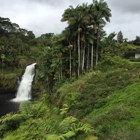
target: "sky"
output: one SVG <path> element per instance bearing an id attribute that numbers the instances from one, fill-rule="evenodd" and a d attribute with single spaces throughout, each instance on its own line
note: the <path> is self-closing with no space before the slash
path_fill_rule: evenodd
<path id="1" fill-rule="evenodd" d="M 53 33 L 58 34 L 67 27 L 67 23 L 65 22 L 61 22 L 62 15 L 67 8 L 71 5 L 75 8 L 78 4 L 81 5 L 84 3 L 92 4 L 92 0 L 0 0 L 0 6 L 1 4 L 0 13 L 0 17 L 9 18 L 12 23 L 17 23 L 20 27 L 21 28 L 27 29 L 29 31 L 33 31 L 36 37 L 46 33 Z M 117 34 L 120 30 L 123 34 L 123 38 L 127 38 L 129 40 L 135 40 L 136 36 L 140 36 L 140 27 L 139 29 L 140 23 L 140 0 L 103 0 L 107 2 L 108 6 L 111 10 L 112 17 L 110 19 L 110 23 L 107 23 L 104 29 L 108 35 L 113 32 Z"/>

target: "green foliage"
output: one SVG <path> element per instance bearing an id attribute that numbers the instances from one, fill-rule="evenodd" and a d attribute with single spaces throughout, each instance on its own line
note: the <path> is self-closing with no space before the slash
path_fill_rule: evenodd
<path id="1" fill-rule="evenodd" d="M 27 116 L 34 118 L 38 118 L 46 114 L 47 112 L 49 116 L 49 111 L 47 107 L 42 104 L 44 103 L 33 104 L 32 105 L 30 101 L 24 101 L 26 102 L 22 102 L 20 105 L 19 110 L 24 114 L 29 114 Z"/>
<path id="2" fill-rule="evenodd" d="M 35 36 L 32 31 L 28 31 L 25 29 L 20 28 L 18 24 L 14 23 L 11 22 L 9 18 L 4 18 L 0 17 L 0 32 L 1 30 L 0 39 L 0 63 L 0 67 L 4 68 L 16 66 L 18 67 L 21 60 L 17 59 L 22 56 L 25 58 L 26 56 L 26 59 L 24 59 L 26 62 L 30 60 L 35 61 L 37 56 L 40 55 L 34 52 L 33 50 L 32 55 L 30 51 L 30 46 L 28 45 L 29 41 L 35 39 Z M 39 49 L 35 52 L 40 52 Z M 32 56 L 33 58 L 30 57 Z"/>
<path id="3" fill-rule="evenodd" d="M 32 139 L 39 140 L 37 139 L 52 140 L 80 140 L 77 138 L 81 138 L 81 140 L 84 140 L 88 135 L 93 133 L 93 129 L 92 126 L 86 123 L 79 122 L 77 118 L 71 116 L 65 117 L 64 115 L 67 111 L 68 106 L 64 104 L 63 109 L 59 110 L 60 111 L 55 112 L 53 108 L 50 108 L 44 103 L 40 100 L 39 102 L 35 102 L 27 101 L 21 103 L 19 108 L 19 112 L 15 114 L 13 113 L 8 114 L 0 118 L 1 127 L 0 128 L 0 137 L 4 140 L 11 140 L 9 139 L 15 140 L 20 139 L 18 140 Z M 60 116 L 56 113 L 60 112 Z M 44 97 L 41 99 L 44 100 Z"/>
<path id="4" fill-rule="evenodd" d="M 14 73 L 12 73 L 8 74 L 9 73 L 4 74 L 4 72 L 1 72 L 0 77 L 0 83 L 1 87 L 0 85 L 0 90 L 6 91 L 11 90 L 12 91 L 16 90 L 17 86 L 17 75 Z"/>
<path id="5" fill-rule="evenodd" d="M 103 71 L 115 69 L 116 67 L 116 69 L 119 68 L 124 68 L 128 66 L 129 65 L 129 61 L 121 58 L 120 56 L 116 56 L 106 55 L 101 58 L 104 59 L 100 62 L 99 63 L 97 67 L 96 68 L 96 69 L 105 70 Z"/>
<path id="6" fill-rule="evenodd" d="M 136 36 L 136 38 L 133 42 L 133 44 L 139 46 L 140 38 L 140 36 Z"/>
<path id="7" fill-rule="evenodd" d="M 20 111 L 26 114 L 27 113 L 28 114 L 30 112 L 31 108 L 31 102 L 29 101 L 25 101 L 21 103 L 19 107 L 19 111 Z"/>
<path id="8" fill-rule="evenodd" d="M 117 36 L 117 41 L 120 43 L 124 42 L 123 41 L 123 35 L 121 31 L 120 31 Z"/>
<path id="9" fill-rule="evenodd" d="M 115 130 L 112 132 L 110 132 L 112 133 L 108 135 L 110 136 L 106 138 L 109 140 L 113 140 L 111 139 L 120 140 L 120 139 L 127 140 L 131 140 L 136 139 L 134 140 L 139 140 L 139 136 L 140 130 L 139 129 L 137 130 L 132 130 L 134 129 L 127 127 L 123 127 L 123 126 L 119 129 Z M 104 139 L 106 139 L 105 137 Z"/>
<path id="10" fill-rule="evenodd" d="M 67 104 L 63 104 L 63 108 L 61 109 L 60 110 L 60 115 L 65 115 L 68 111 L 69 108 Z"/>
<path id="11" fill-rule="evenodd" d="M 54 126 L 59 129 L 58 130 L 57 134 L 49 134 L 44 137 L 47 140 L 62 140 L 60 139 L 65 140 L 79 140 L 77 139 L 80 135 L 84 135 L 80 138 L 84 138 L 86 133 L 92 132 L 92 127 L 88 124 L 86 124 L 78 123 L 78 120 L 76 118 L 69 116 L 71 117 L 68 117 L 61 121 L 58 125 L 59 126 Z"/>
<path id="12" fill-rule="evenodd" d="M 16 114 L 10 113 L 0 118 L 0 123 L 2 124 L 0 128 L 1 133 L 1 137 L 2 137 L 6 134 L 8 134 L 12 131 L 17 129 L 20 125 L 20 123 L 21 123 L 26 120 L 26 116 L 23 114 Z"/>

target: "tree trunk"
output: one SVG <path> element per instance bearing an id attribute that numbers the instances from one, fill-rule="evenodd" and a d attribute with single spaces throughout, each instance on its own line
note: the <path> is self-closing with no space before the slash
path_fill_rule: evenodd
<path id="1" fill-rule="evenodd" d="M 96 52 L 96 63 L 95 63 L 97 67 L 99 56 L 98 57 L 99 53 L 98 55 L 99 52 L 99 26 L 98 24 L 97 35 L 97 39 Z"/>
<path id="2" fill-rule="evenodd" d="M 93 46 L 94 47 L 92 43 L 91 50 L 91 69 L 93 69 L 93 48 L 94 50 Z"/>
<path id="3" fill-rule="evenodd" d="M 80 31 L 78 34 L 78 78 L 80 74 L 80 70 L 81 62 L 80 64 L 81 59 L 80 54 Z"/>
<path id="4" fill-rule="evenodd" d="M 77 72 L 77 57 L 76 59 L 77 53 L 77 47 L 76 49 L 77 45 L 77 40 L 78 39 L 74 38 L 74 43 L 73 41 L 74 46 L 74 50 L 73 54 L 74 52 L 73 57 L 72 70 L 72 75 L 74 71 L 75 75 Z"/>
<path id="5" fill-rule="evenodd" d="M 85 58 L 85 52 L 86 44 L 84 43 L 83 47 L 83 51 L 82 64 L 82 72 L 84 70 Z"/>
<path id="6" fill-rule="evenodd" d="M 87 52 L 87 62 L 86 67 L 86 71 L 88 71 L 89 67 L 89 47 L 88 45 Z"/>
<path id="7" fill-rule="evenodd" d="M 70 79 L 71 77 L 71 47 L 70 49 Z"/>
<path id="8" fill-rule="evenodd" d="M 60 78 L 61 80 L 63 76 L 62 69 L 62 57 L 61 55 L 60 62 Z"/>

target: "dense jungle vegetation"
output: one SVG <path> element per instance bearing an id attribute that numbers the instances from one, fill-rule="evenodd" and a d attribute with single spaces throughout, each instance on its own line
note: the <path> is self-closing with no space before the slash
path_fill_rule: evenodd
<path id="1" fill-rule="evenodd" d="M 35 37 L 34 32 L 23 29 L 17 24 L 11 22 L 9 18 L 0 17 L 0 92 L 16 91 L 17 85 L 17 77 L 21 77 L 26 66 L 37 61 L 36 74 L 33 84 L 33 90 L 34 100 L 22 102 L 17 113 L 11 112 L 0 118 L 0 139 L 5 140 L 139 140 L 140 132 L 140 114 L 139 110 L 140 104 L 140 70 L 139 59 L 135 59 L 133 56 L 128 59 L 125 58 L 128 53 L 138 48 L 137 42 L 140 42 L 140 37 L 137 35 L 135 40 L 129 41 L 123 37 L 123 33 L 120 31 L 106 35 L 104 27 L 110 20 L 111 14 L 111 10 L 104 0 L 94 0 L 92 4 L 84 4 L 76 6 L 75 8 L 71 6 L 64 11 L 61 21 L 63 22 L 67 21 L 68 25 L 60 34 L 48 33 L 43 34 L 39 37 Z"/>

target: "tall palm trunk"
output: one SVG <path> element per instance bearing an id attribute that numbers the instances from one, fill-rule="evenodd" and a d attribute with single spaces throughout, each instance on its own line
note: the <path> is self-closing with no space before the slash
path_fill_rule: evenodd
<path id="1" fill-rule="evenodd" d="M 94 45 L 92 43 L 91 50 L 91 69 L 93 69 L 93 55 Z"/>
<path id="2" fill-rule="evenodd" d="M 74 46 L 74 50 L 73 54 L 74 52 L 73 57 L 73 61 L 72 70 L 72 74 L 74 71 L 75 75 L 77 73 L 77 69 L 76 64 L 77 60 L 76 55 L 77 57 L 77 40 L 78 39 L 74 38 L 74 43 L 73 41 Z"/>
<path id="3" fill-rule="evenodd" d="M 62 67 L 63 66 L 62 61 L 62 55 L 60 58 L 60 68 L 59 77 L 59 81 L 63 78 Z"/>
<path id="4" fill-rule="evenodd" d="M 71 66 L 72 68 L 71 63 L 71 47 L 69 51 L 70 51 L 70 79 L 72 75 L 72 70 Z"/>
<path id="5" fill-rule="evenodd" d="M 83 51 L 82 64 L 82 72 L 84 70 L 85 58 L 85 52 L 86 44 L 84 43 L 83 47 Z"/>
<path id="6" fill-rule="evenodd" d="M 80 70 L 81 62 L 80 64 L 81 59 L 80 50 L 80 32 L 78 32 L 78 78 L 80 74 Z"/>
<path id="7" fill-rule="evenodd" d="M 97 38 L 96 51 L 96 63 L 95 63 L 97 67 L 99 56 L 99 25 L 96 27 L 98 27 L 97 32 Z"/>
<path id="8" fill-rule="evenodd" d="M 62 65 L 63 67 L 62 58 L 61 56 L 61 80 L 63 77 L 63 73 L 62 70 L 63 72 Z"/>
<path id="9" fill-rule="evenodd" d="M 98 45 L 96 48 L 96 62 L 95 63 L 97 67 L 98 61 Z"/>
<path id="10" fill-rule="evenodd" d="M 94 43 L 92 43 L 91 48 L 91 69 L 93 69 L 93 64 L 94 54 L 93 56 L 94 52 Z M 95 31 L 96 24 L 94 24 L 93 27 L 93 32 L 92 30 L 93 34 L 95 34 L 96 30 Z M 95 27 L 94 28 L 94 26 L 95 26 Z M 94 42 L 94 41 L 93 40 L 93 42 Z"/>
<path id="11" fill-rule="evenodd" d="M 87 52 L 87 58 L 86 71 L 90 70 L 89 69 L 89 47 L 88 45 Z"/>

